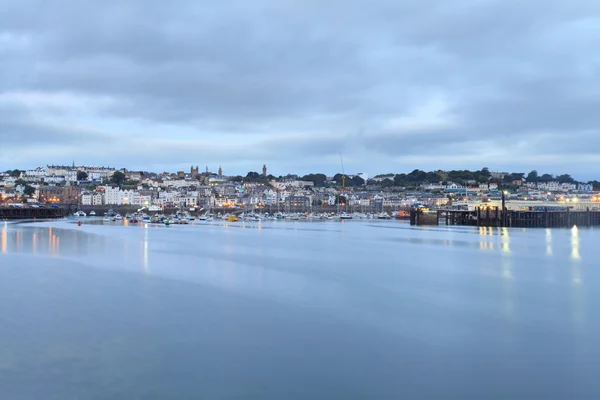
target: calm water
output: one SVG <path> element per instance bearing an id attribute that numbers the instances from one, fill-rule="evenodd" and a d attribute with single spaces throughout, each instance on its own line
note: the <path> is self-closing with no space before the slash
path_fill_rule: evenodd
<path id="1" fill-rule="evenodd" d="M 600 398 L 600 230 L 535 230 L 456 228 L 413 229 L 402 222 L 280 222 L 175 226 L 171 227 L 76 225 L 63 222 L 0 225 L 0 396 L 4 399 L 69 399 L 324 398 L 328 399 L 369 398 Z"/>

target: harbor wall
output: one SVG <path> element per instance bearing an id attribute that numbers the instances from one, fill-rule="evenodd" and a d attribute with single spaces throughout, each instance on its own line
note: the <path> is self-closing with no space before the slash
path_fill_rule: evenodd
<path id="1" fill-rule="evenodd" d="M 65 211 L 61 208 L 31 208 L 9 207 L 0 207 L 0 220 L 23 219 L 52 219 L 61 218 L 65 216 Z"/>

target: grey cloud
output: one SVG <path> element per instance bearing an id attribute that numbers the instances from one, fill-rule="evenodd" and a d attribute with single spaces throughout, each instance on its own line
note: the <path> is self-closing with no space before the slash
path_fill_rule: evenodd
<path id="1" fill-rule="evenodd" d="M 0 82 L 0 94 L 13 91 L 64 92 L 83 97 L 109 97 L 115 101 L 95 108 L 89 131 L 99 118 L 131 128 L 106 134 L 138 135 L 148 126 L 169 125 L 162 139 L 172 141 L 175 154 L 210 158 L 199 147 L 196 154 L 179 140 L 195 136 L 201 143 L 217 143 L 211 147 L 214 157 L 256 164 L 270 161 L 291 167 L 309 169 L 303 161 L 309 159 L 316 169 L 338 170 L 337 156 L 342 150 L 362 171 L 369 166 L 389 170 L 402 155 L 427 157 L 454 152 L 469 154 L 485 166 L 494 150 L 503 152 L 507 169 L 529 151 L 532 159 L 560 161 L 560 148 L 580 151 L 570 138 L 585 137 L 585 154 L 600 154 L 600 138 L 595 133 L 600 123 L 599 61 L 595 48 L 600 39 L 600 3 L 585 1 L 510 1 L 490 0 L 398 1 L 394 0 L 358 1 L 275 0 L 207 2 L 175 1 L 150 4 L 145 2 L 44 1 L 9 1 L 0 17 L 0 56 Z M 448 100 L 444 116 L 452 123 L 399 129 L 389 128 L 389 121 L 405 117 L 439 95 Z M 1 136 L 7 148 L 7 132 L 29 129 L 20 117 L 2 115 Z M 242 154 L 221 153 L 220 142 L 234 146 L 232 137 L 245 136 Z M 128 157 L 141 165 L 157 153 L 152 147 L 138 146 L 139 154 Z M 429 168 L 465 167 L 458 158 L 449 165 L 433 165 Z M 73 111 L 66 113 L 79 123 L 87 119 Z M 67 123 L 65 130 L 65 144 L 70 134 Z M 161 139 L 161 134 L 148 134 L 153 139 Z M 36 135 L 23 136 L 36 143 Z"/>

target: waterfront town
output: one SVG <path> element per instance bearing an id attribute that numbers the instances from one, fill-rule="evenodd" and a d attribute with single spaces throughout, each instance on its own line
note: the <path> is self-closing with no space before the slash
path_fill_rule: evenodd
<path id="1" fill-rule="evenodd" d="M 303 212 L 335 209 L 347 212 L 385 212 L 390 213 L 419 205 L 433 209 L 467 209 L 484 204 L 497 204 L 505 196 L 508 205 L 518 209 L 537 204 L 596 210 L 600 202 L 600 186 L 599 182 L 578 182 L 569 175 L 554 176 L 533 171 L 526 173 L 493 172 L 485 168 L 478 171 L 439 171 L 429 172 L 415 170 L 407 174 L 384 174 L 371 177 L 366 173 L 326 175 L 320 174 L 275 176 L 268 173 L 267 166 L 263 165 L 258 172 L 248 172 L 247 176 L 227 175 L 220 165 L 213 173 L 207 166 L 203 171 L 193 165 L 186 171 L 156 173 L 144 171 L 134 171 L 103 166 L 73 165 L 49 165 L 30 170 L 10 170 L 0 174 L 0 205 L 16 207 L 45 207 L 56 205 L 87 209 L 131 206 L 152 211 L 168 208 L 181 208 L 195 210 L 259 209 L 266 212 L 285 211 Z"/>

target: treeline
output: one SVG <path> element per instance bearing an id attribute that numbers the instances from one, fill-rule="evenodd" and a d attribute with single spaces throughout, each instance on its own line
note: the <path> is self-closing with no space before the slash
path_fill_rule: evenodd
<path id="1" fill-rule="evenodd" d="M 427 172 L 417 169 L 407 174 L 395 174 L 391 173 L 378 175 L 375 178 L 368 181 L 368 185 L 387 187 L 416 187 L 425 183 L 444 183 L 452 182 L 463 185 L 489 183 L 496 183 L 501 186 L 507 187 L 511 185 L 516 181 L 520 181 L 524 180 L 528 182 L 543 183 L 556 181 L 560 183 L 569 183 L 573 184 L 578 183 L 575 179 L 568 174 L 554 175 L 545 173 L 541 175 L 535 170 L 525 173 L 506 173 L 501 176 L 497 175 L 494 177 L 487 167 L 482 169 L 474 171 L 466 170 L 437 171 Z M 600 189 L 600 186 L 597 181 L 588 182 L 594 185 L 594 189 Z"/>
<path id="2" fill-rule="evenodd" d="M 529 182 L 544 183 L 555 181 L 562 183 L 579 183 L 568 174 L 554 175 L 545 173 L 540 175 L 536 170 L 525 173 L 517 172 L 494 176 L 486 166 L 480 170 L 475 170 L 425 171 L 416 169 L 409 173 L 402 173 L 398 174 L 390 173 L 378 175 L 366 182 L 360 176 L 350 176 L 337 173 L 330 182 L 324 173 L 313 173 L 301 176 L 291 174 L 277 177 L 270 175 L 264 176 L 256 172 L 250 172 L 244 177 L 240 176 L 232 177 L 231 181 L 242 182 L 269 182 L 273 180 L 300 180 L 314 183 L 314 187 L 359 187 L 365 185 L 376 187 L 416 187 L 426 183 L 440 183 L 445 184 L 452 182 L 463 185 L 490 183 L 496 183 L 501 187 L 508 188 L 513 186 L 513 182 L 525 180 Z M 595 190 L 600 190 L 600 183 L 591 180 Z"/>
<path id="3" fill-rule="evenodd" d="M 492 179 L 491 174 L 487 167 L 477 171 L 462 170 L 442 171 L 441 170 L 428 172 L 416 169 L 407 174 L 403 173 L 399 174 L 384 174 L 375 176 L 375 178 L 368 181 L 368 185 L 387 187 L 415 187 L 425 183 L 453 182 L 462 184 L 466 184 L 470 182 L 475 183 L 484 183 L 488 182 Z"/>

